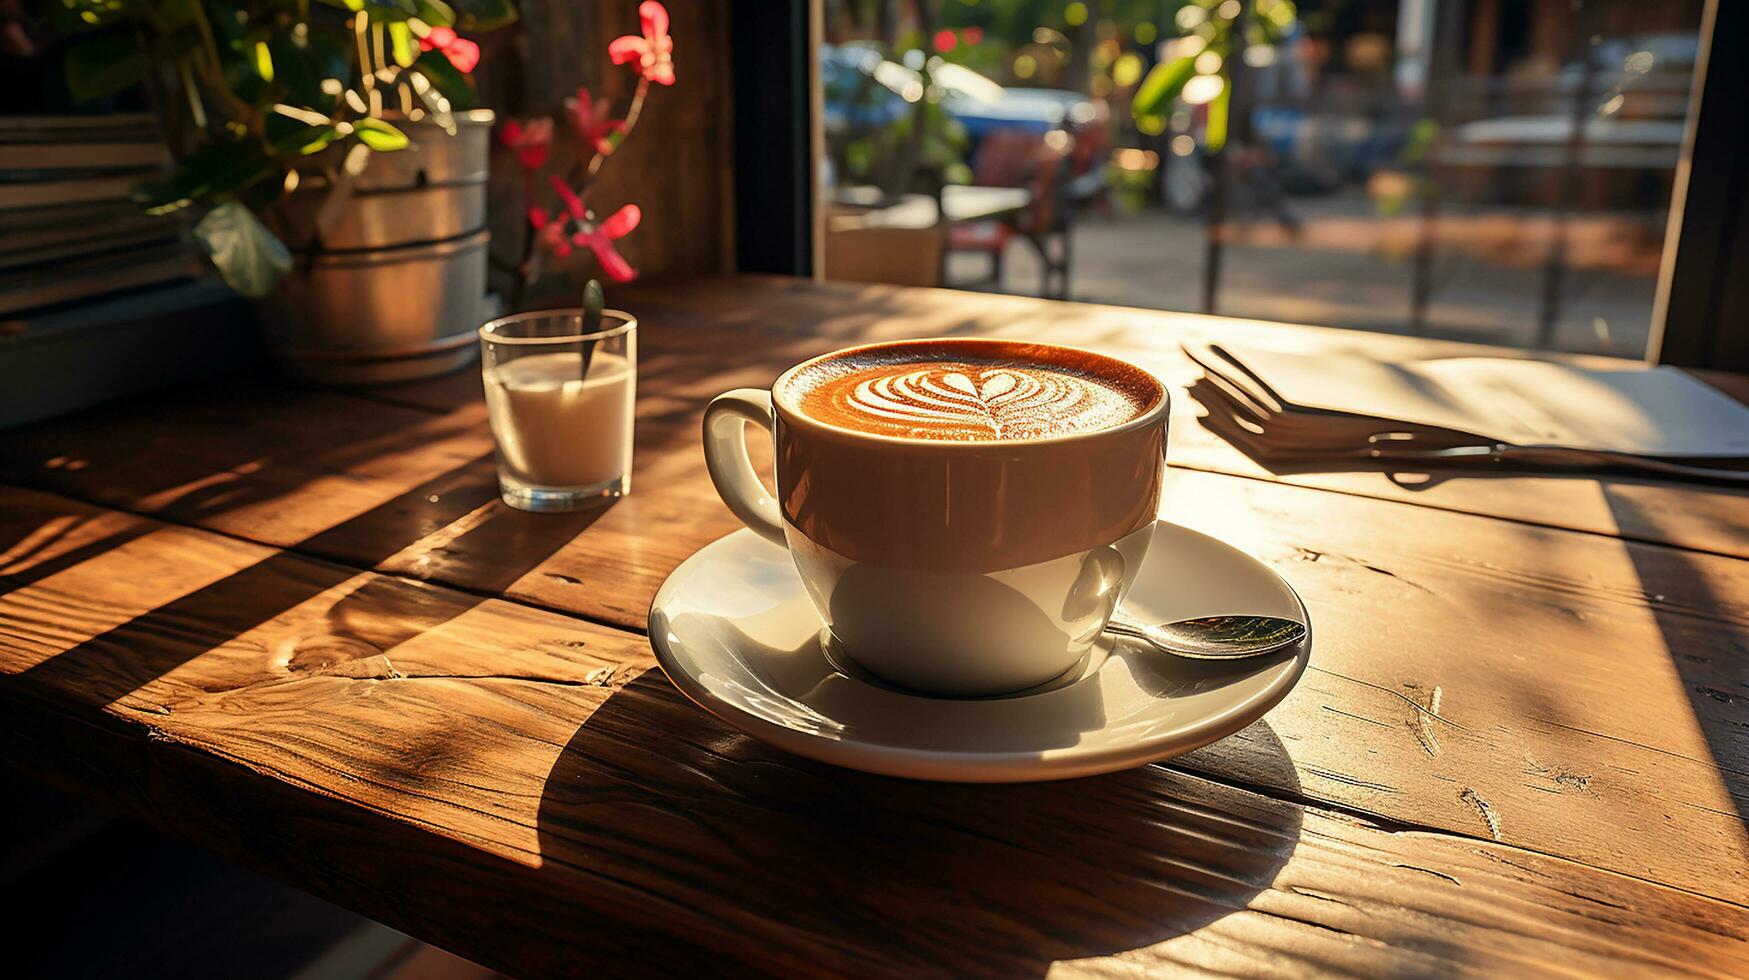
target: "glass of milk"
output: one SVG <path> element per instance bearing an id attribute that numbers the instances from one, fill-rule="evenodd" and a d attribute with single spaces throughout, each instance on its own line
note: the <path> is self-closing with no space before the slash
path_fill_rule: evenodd
<path id="1" fill-rule="evenodd" d="M 632 458 L 636 367 L 636 320 L 624 312 L 605 310 L 599 331 L 585 333 L 581 309 L 528 312 L 496 319 L 480 328 L 483 376 L 490 426 L 496 441 L 501 498 L 519 510 L 542 512 L 577 510 L 593 502 L 629 493 Z"/>

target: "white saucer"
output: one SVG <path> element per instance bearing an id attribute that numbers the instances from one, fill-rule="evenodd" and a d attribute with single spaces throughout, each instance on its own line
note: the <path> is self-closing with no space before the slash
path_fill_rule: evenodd
<path id="1" fill-rule="evenodd" d="M 708 545 L 677 568 L 658 591 L 648 619 L 652 646 L 665 673 L 685 695 L 733 727 L 796 754 L 859 770 L 907 778 L 971 782 L 1014 782 L 1070 778 L 1128 768 L 1184 753 L 1235 733 L 1263 715 L 1291 690 L 1309 661 L 1311 637 L 1278 655 L 1222 664 L 1172 658 L 1135 643 L 1106 637 L 1081 668 L 1032 692 L 987 699 L 950 699 L 906 693 L 884 685 L 849 665 L 841 672 L 822 644 L 822 624 L 786 551 L 743 529 Z M 1139 621 L 1162 622 L 1222 614 L 1272 615 L 1310 621 L 1292 587 L 1261 562 L 1209 536 L 1161 521 L 1124 609 Z"/>

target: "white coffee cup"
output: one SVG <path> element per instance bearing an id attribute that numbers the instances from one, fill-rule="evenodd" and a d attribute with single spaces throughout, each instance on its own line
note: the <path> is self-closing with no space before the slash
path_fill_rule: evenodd
<path id="1" fill-rule="evenodd" d="M 715 397 L 704 414 L 706 466 L 723 501 L 751 530 L 789 550 L 808 592 L 841 651 L 863 669 L 893 684 L 935 695 L 983 696 L 1017 692 L 1060 676 L 1083 659 L 1135 577 L 1151 536 L 1163 474 L 1169 394 L 1157 379 L 1127 362 L 1072 348 L 997 340 L 943 339 L 873 345 L 818 357 L 786 371 L 770 389 L 737 389 Z M 940 356 L 986 362 L 1076 367 L 1110 375 L 1147 396 L 1139 415 L 1107 428 L 1036 438 L 970 442 L 900 437 L 836 425 L 803 414 L 794 378 L 823 359 L 874 350 L 907 356 Z M 778 496 L 774 500 L 746 456 L 745 423 L 772 431 Z"/>

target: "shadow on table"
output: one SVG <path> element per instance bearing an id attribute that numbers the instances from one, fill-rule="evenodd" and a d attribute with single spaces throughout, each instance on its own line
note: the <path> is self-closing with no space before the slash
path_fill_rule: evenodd
<path id="1" fill-rule="evenodd" d="M 401 643 L 457 617 L 502 591 L 601 518 L 615 501 L 572 513 L 534 516 L 495 503 L 416 567 L 399 570 L 404 576 L 441 579 L 448 554 L 490 556 L 473 567 L 474 592 L 420 589 L 394 576 L 365 571 L 498 495 L 490 457 L 473 460 L 303 541 L 298 552 L 280 551 L 74 644 L 0 683 L 78 690 L 85 699 L 109 703 L 277 618 L 335 590 L 325 606 L 312 606 L 293 637 L 261 655 L 263 674 L 388 653 Z M 30 535 L 47 524 L 49 509 L 0 521 L 0 552 L 11 556 L 0 572 L 0 597 L 54 574 L 96 560 L 157 527 L 144 520 L 62 554 L 51 554 L 56 539 L 79 526 L 75 520 L 53 534 Z M 338 558 L 348 565 L 319 560 L 311 555 Z M 436 487 L 469 486 L 466 494 Z M 340 590 L 355 578 L 361 582 L 349 591 Z"/>
<path id="2" fill-rule="evenodd" d="M 94 408 L 8 432 L 0 444 L 0 471 L 9 482 L 46 489 L 106 505 L 150 512 L 167 520 L 188 523 L 277 500 L 314 480 L 348 475 L 388 454 L 448 444 L 479 429 L 483 417 L 437 415 L 363 401 L 348 395 L 300 388 L 269 376 L 246 375 L 211 383 L 161 392 L 120 404 Z"/>
<path id="3" fill-rule="evenodd" d="M 1725 651 L 1734 643 L 1741 650 L 1749 633 L 1741 618 L 1732 616 L 1729 596 L 1719 594 L 1714 585 L 1718 578 L 1702 565 L 1726 560 L 1678 546 L 1624 539 L 1618 541 L 1638 578 L 1644 601 L 1655 621 L 1674 672 L 1680 679 L 1697 725 L 1705 737 L 1717 775 L 1747 835 L 1733 845 L 1749 845 L 1749 774 L 1744 773 L 1744 719 L 1749 713 L 1749 686 L 1744 685 L 1740 661 Z M 1528 470 L 1502 467 L 1433 469 L 1423 472 L 1404 471 L 1402 467 L 1362 460 L 1285 463 L 1256 454 L 1238 424 L 1212 412 L 1200 418 L 1201 424 L 1268 471 L 1277 475 L 1344 472 L 1379 472 L 1403 490 L 1425 490 L 1450 480 L 1534 475 L 1542 479 L 1594 482 L 1617 528 L 1657 542 L 1660 514 L 1638 502 L 1630 491 L 1637 484 L 1691 485 L 1711 493 L 1734 495 L 1749 505 L 1749 495 L 1720 484 L 1660 480 L 1652 476 L 1628 472 L 1603 476 L 1595 471 Z M 1190 388 L 1194 398 L 1197 386 L 1209 384 L 1206 378 Z M 1730 527 L 1720 527 L 1720 534 L 1732 533 Z"/>
<path id="4" fill-rule="evenodd" d="M 1704 563 L 1719 563 L 1723 560 L 1673 547 L 1621 542 L 1640 580 L 1642 592 L 1661 634 L 1667 653 L 1693 709 L 1695 721 L 1707 741 L 1718 776 L 1746 833 L 1735 845 L 1743 846 L 1749 838 L 1749 773 L 1745 773 L 1745 722 L 1749 715 L 1749 674 L 1742 655 L 1749 650 L 1749 629 L 1741 615 L 1733 615 L 1729 598 L 1716 593 L 1711 584 L 1717 579 L 1700 566 Z M 1618 524 L 1656 526 L 1656 516 L 1627 496 L 1604 485 L 1603 493 Z"/>
<path id="5" fill-rule="evenodd" d="M 572 737 L 547 779 L 539 810 L 539 845 L 544 863 L 579 864 L 613 877 L 647 884 L 701 925 L 698 941 L 751 965 L 811 966 L 834 972 L 1041 975 L 1056 961 L 1120 953 L 1190 933 L 1242 908 L 1271 883 L 1299 840 L 1300 816 L 1297 807 L 1156 766 L 1071 781 L 1010 785 L 927 783 L 869 775 L 800 759 L 735 732 L 685 700 L 659 672 L 651 669 L 610 697 Z M 1292 789 L 1298 786 L 1287 751 L 1265 723 L 1249 730 L 1270 768 Z"/>

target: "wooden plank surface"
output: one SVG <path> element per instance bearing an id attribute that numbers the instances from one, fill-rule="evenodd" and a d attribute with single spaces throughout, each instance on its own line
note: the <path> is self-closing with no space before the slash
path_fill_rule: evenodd
<path id="1" fill-rule="evenodd" d="M 656 671 L 642 637 L 542 610 L 379 574 L 28 490 L 0 489 L 0 679 L 10 760 L 50 780 L 102 794 L 156 822 L 472 959 L 525 976 L 576 975 L 607 963 L 659 971 L 808 970 L 834 975 L 1247 973 L 1741 975 L 1749 968 L 1749 909 L 1513 846 L 1371 821 L 1158 766 L 1067 783 L 992 787 L 909 783 L 808 764 L 732 732 L 686 703 Z M 1237 737 L 1256 746 L 1256 764 L 1292 781 L 1300 744 L 1287 722 L 1271 718 Z"/>
<path id="2" fill-rule="evenodd" d="M 681 820 L 684 833 L 720 837 L 676 851 L 717 867 L 746 865 L 748 849 L 782 865 L 784 836 L 830 845 L 805 826 L 828 789 L 830 820 L 908 785 L 808 766 L 747 742 L 687 706 L 652 672 L 640 629 L 654 588 L 688 554 L 736 525 L 705 479 L 696 433 L 705 400 L 728 387 L 768 384 L 789 362 L 864 339 L 993 332 L 1080 344 L 1129 357 L 1181 386 L 1195 376 L 1176 346 L 1186 338 L 1414 356 L 1477 352 L 1467 345 L 929 290 L 830 286 L 747 277 L 643 286 L 622 295 L 643 321 L 635 493 L 607 509 L 562 517 L 518 514 L 499 503 L 476 375 L 353 395 L 302 391 L 253 378 L 0 434 L 0 478 L 57 492 L 0 491 L 0 636 L 10 673 L 0 692 L 45 725 L 88 725 L 101 711 L 118 767 L 85 783 L 125 782 L 128 765 L 160 765 L 142 731 L 217 791 L 243 767 L 261 805 L 365 822 L 358 849 L 419 829 L 419 856 L 469 868 L 484 853 L 508 862 L 487 890 L 571 903 L 570 890 L 605 889 L 561 922 L 575 933 L 593 917 L 697 913 L 713 892 L 752 909 L 681 937 L 624 926 L 597 952 L 627 954 L 632 947 L 723 941 L 748 965 L 844 967 L 857 955 L 896 973 L 920 964 L 859 950 L 843 922 L 807 919 L 791 939 L 750 923 L 780 913 L 782 881 L 648 883 L 635 870 L 653 860 L 577 804 L 588 831 L 547 846 L 541 813 L 522 821 L 534 776 L 554 773 L 583 732 L 615 702 L 629 709 L 623 727 L 592 726 L 638 760 L 585 752 L 623 782 L 709 776 L 673 800 L 611 796 L 620 819 Z M 1294 813 L 1304 826 L 1357 823 L 1369 861 L 1425 841 L 1439 861 L 1487 861 L 1448 873 L 1530 924 L 1454 916 L 1448 895 L 1418 933 L 1400 916 L 1423 900 L 1372 891 L 1396 874 L 1308 852 L 1322 877 L 1288 892 L 1323 891 L 1365 911 L 1369 929 L 1314 919 L 1379 956 L 1347 960 L 1324 945 L 1288 941 L 1251 916 L 1282 890 L 1268 881 L 1191 934 L 1135 945 L 1092 926 L 1045 937 L 1048 920 L 997 914 L 1010 972 L 1076 956 L 1075 942 L 1102 935 L 1095 973 L 1167 967 L 1427 972 L 1432 964 L 1553 969 L 1588 947 L 1597 924 L 1563 918 L 1551 889 L 1671 885 L 1705 934 L 1647 933 L 1620 968 L 1739 966 L 1749 868 L 1749 496 L 1728 489 L 1614 478 L 1454 477 L 1411 488 L 1374 473 L 1272 475 L 1202 430 L 1182 397 L 1175 408 L 1165 516 L 1232 541 L 1280 569 L 1305 597 L 1319 631 L 1311 671 L 1265 724 L 1177 761 L 1170 788 L 1116 796 L 1181 813 Z M 506 923 L 414 903 L 383 918 L 448 946 Z M 331 880 L 296 862 L 272 868 L 357 906 L 394 893 L 392 878 Z M 513 709 L 513 718 L 457 732 L 421 725 L 460 684 L 464 718 Z M 1002 841 L 1024 851 L 1068 829 L 1068 804 Z M 964 799 L 966 821 L 995 795 L 918 787 L 903 821 L 925 823 L 932 792 Z M 598 852 L 624 856 L 608 886 L 547 858 L 563 851 L 592 875 Z M 555 972 L 558 924 L 515 967 Z M 152 803 L 194 825 L 204 801 L 165 801 Z M 1150 887 L 1207 895 L 1194 881 L 1149 879 Z M 1519 893 L 1530 867 L 1563 883 Z M 226 846 L 273 863 L 246 832 Z M 1321 829 L 1316 839 L 1348 855 L 1359 844 Z M 519 877 L 531 851 L 552 876 Z M 1487 955 L 1461 961 L 1453 935 Z M 1467 932 L 1504 927 L 1504 946 Z M 404 687 L 426 702 L 380 701 Z M 1165 845 L 1135 867 L 1169 861 Z M 912 905 L 930 901 L 885 881 Z M 1012 879 L 978 900 L 1026 886 Z M 581 654 L 552 638 L 575 633 Z"/>
<path id="3" fill-rule="evenodd" d="M 1728 556 L 1749 547 L 1739 527 L 1749 498 L 1733 491 L 1648 482 L 1521 477 L 1456 479 L 1441 485 L 1476 488 L 1429 508 L 1424 494 L 1329 493 L 1284 482 L 1236 478 L 1172 467 L 1163 515 L 1234 542 L 1276 566 L 1306 597 L 1320 636 L 1309 678 L 1276 711 L 1295 746 L 1292 780 L 1258 763 L 1253 746 L 1234 739 L 1188 758 L 1199 771 L 1409 824 L 1508 842 L 1736 901 L 1749 901 L 1749 846 L 1741 817 L 1749 801 L 1749 735 L 1742 692 L 1749 683 L 1749 565 Z M 641 629 L 650 599 L 667 572 L 702 545 L 738 526 L 710 489 L 696 441 L 703 402 L 729 386 L 766 384 L 790 361 L 870 335 L 918 335 L 962 329 L 967 304 L 997 303 L 1001 330 L 1051 329 L 1049 336 L 1122 352 L 1171 376 L 1181 318 L 921 290 L 880 290 L 852 305 L 838 288 L 756 279 L 733 294 L 710 280 L 693 290 L 651 290 L 646 304 L 635 493 L 606 510 L 562 517 L 522 515 L 498 503 L 476 378 L 463 375 L 377 393 L 395 404 L 245 385 L 164 400 L 147 411 L 110 411 L 0 437 L 0 474 L 85 499 L 339 561 Z M 1646 539 L 1682 540 L 1712 528 L 1706 553 L 1619 539 L 1569 520 L 1494 520 L 1479 515 L 1496 496 L 1537 498 L 1541 484 L 1594 493 L 1617 525 L 1638 527 Z M 1190 418 L 1175 419 L 1173 462 L 1216 443 Z M 1212 320 L 1292 346 L 1301 330 Z M 1450 352 L 1453 346 L 1380 337 L 1392 349 Z"/>

